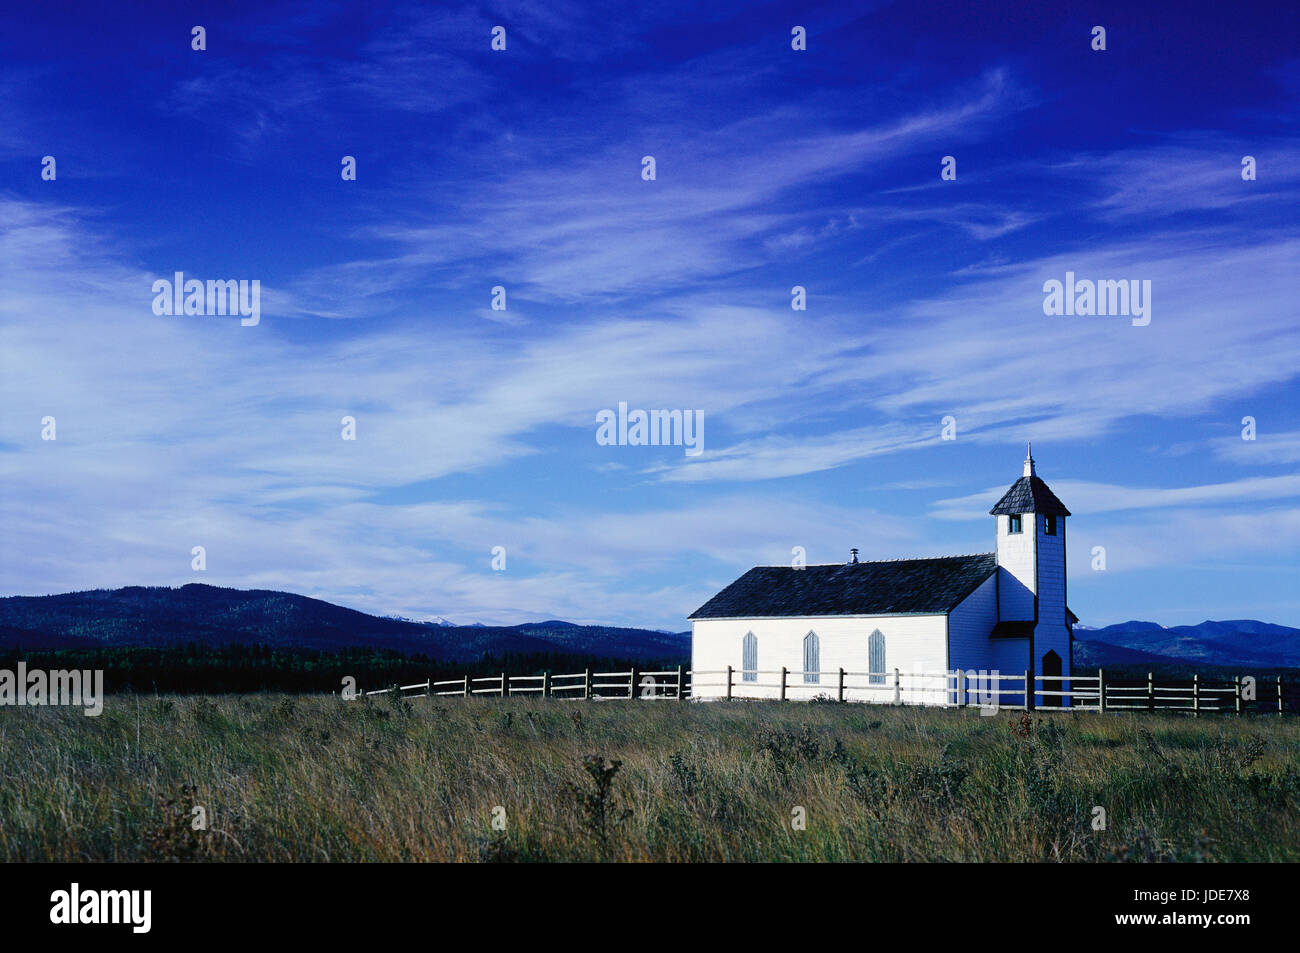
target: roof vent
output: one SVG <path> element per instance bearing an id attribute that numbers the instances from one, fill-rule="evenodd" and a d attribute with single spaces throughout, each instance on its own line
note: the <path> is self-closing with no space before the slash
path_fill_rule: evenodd
<path id="1" fill-rule="evenodd" d="M 850 562 L 852 564 L 857 564 L 859 561 L 858 556 L 859 550 L 856 548 L 852 548 L 850 551 L 851 555 Z"/>

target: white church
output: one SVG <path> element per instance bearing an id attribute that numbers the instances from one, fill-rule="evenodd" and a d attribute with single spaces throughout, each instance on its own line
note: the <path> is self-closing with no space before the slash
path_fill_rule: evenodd
<path id="1" fill-rule="evenodd" d="M 947 672 L 995 672 L 1018 680 L 966 682 L 973 692 L 992 692 L 979 700 L 1020 705 L 1026 670 L 1037 676 L 1071 676 L 1074 615 L 1066 606 L 1065 531 L 1069 512 L 1037 473 L 1029 451 L 1022 474 L 990 511 L 996 521 L 996 551 L 977 555 L 859 562 L 856 548 L 847 564 L 754 567 L 692 613 L 692 697 L 701 698 L 741 697 L 806 699 L 821 695 L 853 701 L 953 704 L 955 684 Z M 1040 680 L 1038 691 L 1056 692 L 1060 682 Z M 1038 704 L 1057 705 L 1048 694 Z"/>

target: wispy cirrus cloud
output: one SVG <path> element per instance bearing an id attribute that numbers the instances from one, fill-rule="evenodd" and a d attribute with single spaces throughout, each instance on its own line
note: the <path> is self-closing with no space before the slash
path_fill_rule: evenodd
<path id="1" fill-rule="evenodd" d="M 1261 466 L 1300 463 L 1300 430 L 1280 431 L 1270 431 L 1267 427 L 1262 431 L 1256 431 L 1254 439 L 1246 440 L 1239 435 L 1218 439 L 1211 444 L 1211 450 L 1217 456 L 1239 464 Z"/>
<path id="2" fill-rule="evenodd" d="M 1051 173 L 1086 182 L 1094 197 L 1090 202 L 1093 213 L 1108 221 L 1142 219 L 1148 226 L 1168 217 L 1195 211 L 1242 210 L 1271 217 L 1282 209 L 1278 199 L 1300 186 L 1300 150 L 1294 140 L 1268 137 L 1250 139 L 1206 133 L 1183 133 L 1138 149 L 1084 155 L 1052 165 Z M 1256 180 L 1243 181 L 1241 160 L 1248 155 L 1256 160 Z"/>
<path id="3" fill-rule="evenodd" d="M 952 415 L 963 440 L 996 444 L 1019 443 L 1027 439 L 1079 440 L 1107 434 L 1140 414 L 1179 418 L 1201 414 L 1219 399 L 1294 380 L 1300 363 L 1300 308 L 1292 294 L 1290 272 L 1300 256 L 1300 239 L 1208 251 L 1194 237 L 1180 253 L 1171 252 L 1171 241 L 1137 241 L 1017 264 L 932 299 L 905 303 L 898 313 L 879 316 L 872 326 L 841 337 L 846 347 L 839 362 L 822 370 L 829 376 L 850 363 L 852 382 L 837 392 L 837 401 L 878 423 L 823 433 L 771 434 L 759 440 L 730 445 L 663 476 L 671 481 L 755 480 L 817 472 L 883 454 L 934 445 L 940 438 L 941 418 Z M 1070 270 L 1084 276 L 1144 277 L 1153 282 L 1153 319 L 1149 327 L 1133 327 L 1126 317 L 1053 317 L 1042 314 L 1042 282 Z M 1249 300 L 1251 317 L 1242 319 L 1242 305 Z"/>
<path id="4" fill-rule="evenodd" d="M 765 264 L 829 232 L 819 213 L 785 201 L 790 192 L 852 173 L 917 149 L 943 131 L 961 127 L 968 136 L 1020 105 L 1014 82 L 1003 72 L 991 71 L 963 92 L 956 103 L 854 130 L 810 129 L 805 115 L 786 107 L 736 120 L 721 129 L 689 126 L 639 142 L 623 131 L 619 144 L 566 160 L 563 167 L 524 165 L 491 182 L 448 215 L 445 209 L 427 213 L 433 222 L 419 222 L 417 208 L 404 221 L 375 223 L 360 234 L 398 248 L 397 254 L 355 260 L 305 277 L 304 283 L 326 282 L 364 295 L 412 284 L 441 268 L 455 275 L 486 263 L 524 293 L 564 302 L 616 298 L 637 293 L 697 290 L 697 282 L 719 280 Z M 649 183 L 640 178 L 641 156 L 655 154 L 658 179 Z M 989 224 L 967 222 L 975 230 L 1005 228 L 1016 216 Z M 531 146 L 522 140 L 516 146 L 525 153 Z"/>

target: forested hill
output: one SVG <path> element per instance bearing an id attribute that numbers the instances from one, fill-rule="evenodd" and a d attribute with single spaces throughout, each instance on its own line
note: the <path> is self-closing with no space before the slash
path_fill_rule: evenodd
<path id="1" fill-rule="evenodd" d="M 689 633 L 668 634 L 644 629 L 580 625 L 555 620 L 512 626 L 453 626 L 374 616 L 317 599 L 281 591 L 232 589 L 190 583 L 181 587 L 131 587 L 43 596 L 0 598 L 0 649 L 44 650 L 48 649 L 157 647 L 187 643 L 210 646 L 255 645 L 281 650 L 306 649 L 333 652 L 346 647 L 384 649 L 446 661 L 469 661 L 491 656 L 534 654 L 624 658 L 648 661 L 684 661 L 689 654 Z"/>

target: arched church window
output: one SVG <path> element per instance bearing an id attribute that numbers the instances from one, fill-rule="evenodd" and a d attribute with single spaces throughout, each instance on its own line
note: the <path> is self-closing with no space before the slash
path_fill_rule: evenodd
<path id="1" fill-rule="evenodd" d="M 868 645 L 869 665 L 868 669 L 869 675 L 869 685 L 882 685 L 886 683 L 886 671 L 885 638 L 879 629 L 873 631 L 869 637 Z"/>
<path id="2" fill-rule="evenodd" d="M 816 684 L 820 682 L 820 654 L 819 637 L 811 630 L 804 638 L 803 647 L 803 660 L 804 682 L 808 684 Z"/>
<path id="3" fill-rule="evenodd" d="M 747 632 L 743 639 L 742 648 L 742 682 L 757 682 L 757 637 L 751 632 Z"/>

